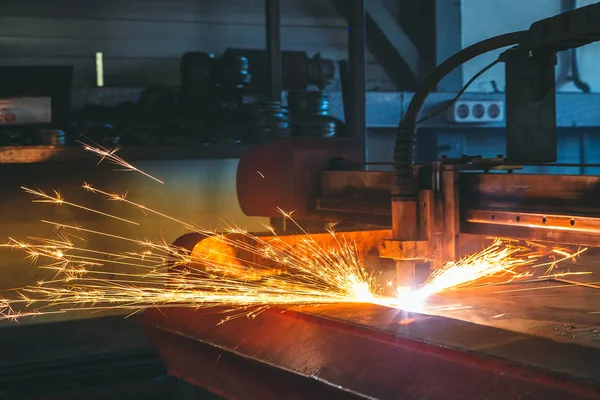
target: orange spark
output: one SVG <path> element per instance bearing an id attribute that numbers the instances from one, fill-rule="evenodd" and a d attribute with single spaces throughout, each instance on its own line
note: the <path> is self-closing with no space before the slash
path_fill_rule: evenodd
<path id="1" fill-rule="evenodd" d="M 88 144 L 82 141 L 78 141 L 83 147 L 84 151 L 89 151 L 99 156 L 100 160 L 98 164 L 105 159 L 107 159 L 114 164 L 123 167 L 125 171 L 130 171 L 137 172 L 161 184 L 164 184 L 164 182 L 140 169 L 135 167 L 120 157 L 115 154 L 119 151 L 119 148 L 109 149 L 103 147 L 97 144 L 94 146 Z"/>
<path id="2" fill-rule="evenodd" d="M 32 202 L 49 203 L 59 205 L 66 205 L 86 211 L 100 215 L 118 220 L 124 222 L 136 225 L 140 225 L 138 223 L 110 214 L 74 203 L 66 201 L 56 190 L 55 192 L 55 196 L 51 196 L 40 190 L 36 190 L 25 187 L 21 187 L 26 193 L 31 194 L 38 197 Z"/>

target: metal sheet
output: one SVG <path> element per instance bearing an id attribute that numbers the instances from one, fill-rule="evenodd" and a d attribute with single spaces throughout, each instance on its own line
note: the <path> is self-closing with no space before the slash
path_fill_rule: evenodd
<path id="1" fill-rule="evenodd" d="M 472 398 L 501 399 L 525 397 L 531 399 L 591 399 L 600 397 L 600 387 L 583 381 L 598 380 L 597 358 L 600 350 L 558 343 L 525 335 L 444 318 L 405 313 L 376 306 L 339 306 L 297 309 L 270 309 L 253 319 L 240 318 L 218 325 L 222 317 L 217 310 L 206 312 L 177 308 L 145 311 L 140 321 L 172 374 L 228 398 L 342 398 L 356 396 L 383 399 L 423 399 Z"/>

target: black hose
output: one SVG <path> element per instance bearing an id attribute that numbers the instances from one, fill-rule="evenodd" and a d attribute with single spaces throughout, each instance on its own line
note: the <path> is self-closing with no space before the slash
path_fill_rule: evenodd
<path id="1" fill-rule="evenodd" d="M 397 133 L 394 157 L 396 186 L 395 196 L 414 199 L 416 195 L 416 184 L 413 172 L 413 166 L 415 159 L 415 154 L 417 119 L 427 97 L 445 76 L 466 62 L 484 53 L 517 44 L 527 31 L 519 31 L 493 37 L 474 44 L 458 52 L 450 57 L 432 71 L 421 86 L 419 90 L 414 93 L 404 118 L 400 121 Z"/>

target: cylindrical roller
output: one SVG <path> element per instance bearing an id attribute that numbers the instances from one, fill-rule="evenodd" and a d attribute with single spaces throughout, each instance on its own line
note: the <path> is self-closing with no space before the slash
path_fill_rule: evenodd
<path id="1" fill-rule="evenodd" d="M 264 247 L 258 245 L 255 239 L 242 234 L 233 234 L 208 236 L 204 234 L 191 233 L 182 236 L 173 243 L 173 249 L 182 255 L 171 255 L 169 265 L 169 271 L 176 273 L 198 273 L 214 275 L 216 277 L 227 277 L 235 279 L 250 280 L 261 279 L 266 276 L 280 273 L 282 269 L 267 257 L 260 256 Z"/>
<path id="2" fill-rule="evenodd" d="M 278 264 L 276 252 L 282 250 L 278 255 L 284 257 L 296 251 L 299 256 L 306 255 L 310 257 L 321 250 L 326 253 L 338 251 L 355 251 L 358 258 L 364 266 L 366 273 L 376 279 L 382 291 L 395 288 L 393 281 L 394 272 L 392 260 L 378 258 L 378 242 L 391 236 L 391 230 L 375 230 L 332 233 L 324 233 L 309 235 L 303 234 L 274 236 L 268 235 L 256 236 L 239 233 L 209 236 L 193 233 L 182 236 L 173 243 L 177 251 L 182 252 L 182 257 L 173 256 L 170 269 L 174 274 L 174 282 L 179 277 L 175 274 L 181 273 L 183 278 L 189 273 L 191 277 L 198 273 L 204 277 L 209 275 L 217 279 L 221 277 L 247 281 L 265 279 L 275 275 L 301 273 L 290 263 Z M 307 241 L 311 242 L 307 250 Z"/>

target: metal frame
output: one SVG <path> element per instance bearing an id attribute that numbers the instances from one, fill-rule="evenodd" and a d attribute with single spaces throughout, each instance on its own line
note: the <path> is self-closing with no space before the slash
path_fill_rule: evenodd
<path id="1" fill-rule="evenodd" d="M 330 0 L 338 12 L 351 24 L 351 20 L 354 18 L 357 2 L 364 4 L 365 17 L 366 45 L 370 52 L 379 62 L 389 77 L 394 81 L 398 88 L 405 90 L 415 90 L 431 68 L 430 62 L 423 56 L 423 52 L 407 33 L 381 0 Z M 419 13 L 411 13 L 417 15 Z"/>
<path id="2" fill-rule="evenodd" d="M 349 99 L 350 103 L 347 108 L 350 114 L 346 118 L 346 124 L 350 135 L 354 137 L 360 142 L 362 147 L 363 159 L 366 160 L 367 149 L 366 136 L 366 84 L 365 80 L 366 62 L 366 19 L 365 0 L 353 0 L 351 3 L 351 11 L 349 21 L 348 52 L 349 58 L 349 89 L 350 94 Z"/>
<path id="3" fill-rule="evenodd" d="M 406 65 L 412 76 L 412 79 L 416 82 L 421 82 L 433 67 L 424 58 L 420 50 L 386 7 L 382 0 L 366 0 L 365 4 L 368 17 L 372 20 L 373 24 L 381 31 L 381 36 L 386 39 L 390 46 Z"/>
<path id="4" fill-rule="evenodd" d="M 282 98 L 282 62 L 280 24 L 281 26 L 280 0 L 265 0 L 266 45 L 268 64 L 268 96 L 272 101 L 281 102 Z"/>

